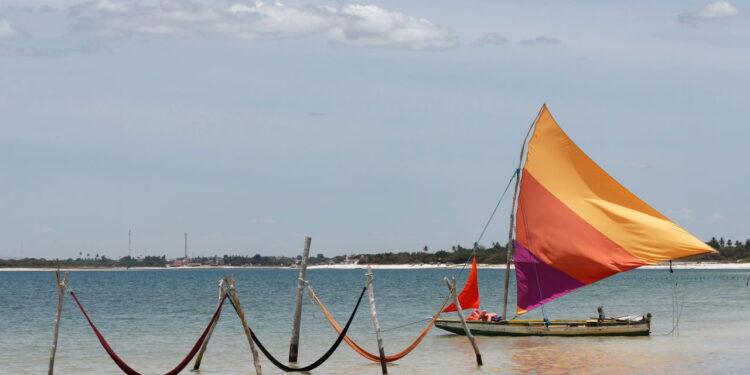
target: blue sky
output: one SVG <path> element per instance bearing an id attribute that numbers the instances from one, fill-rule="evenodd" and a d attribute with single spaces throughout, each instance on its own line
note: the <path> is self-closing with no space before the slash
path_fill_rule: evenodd
<path id="1" fill-rule="evenodd" d="M 566 131 L 596 161 L 637 195 L 704 240 L 714 236 L 750 238 L 747 191 L 750 181 L 747 146 L 750 135 L 745 117 L 750 81 L 750 1 L 597 2 L 593 1 L 363 1 L 206 2 L 113 0 L 103 1 L 3 0 L 0 6 L 0 238 L 0 256 L 74 257 L 80 251 L 118 257 L 127 253 L 127 231 L 132 228 L 134 254 L 181 255 L 183 232 L 190 233 L 190 254 L 298 254 L 307 235 L 313 237 L 313 253 L 335 254 L 366 251 L 415 251 L 426 245 L 433 250 L 474 243 L 515 165 L 523 134 L 544 101 Z M 482 242 L 506 241 L 509 200 Z"/>

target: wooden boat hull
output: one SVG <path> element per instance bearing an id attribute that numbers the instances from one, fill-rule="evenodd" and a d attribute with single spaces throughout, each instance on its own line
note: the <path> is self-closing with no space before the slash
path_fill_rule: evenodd
<path id="1" fill-rule="evenodd" d="M 595 320 L 552 320 L 547 324 L 542 320 L 516 320 L 495 322 L 471 321 L 466 322 L 473 335 L 480 336 L 648 336 L 650 332 L 650 314 L 637 321 L 609 319 L 601 321 Z M 435 323 L 435 327 L 464 336 L 465 332 L 459 319 L 438 319 Z"/>

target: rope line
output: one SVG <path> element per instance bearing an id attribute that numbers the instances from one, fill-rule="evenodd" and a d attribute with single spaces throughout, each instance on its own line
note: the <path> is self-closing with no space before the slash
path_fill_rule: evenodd
<path id="1" fill-rule="evenodd" d="M 344 338 L 356 314 L 367 287 L 364 287 L 350 316 L 344 328 L 332 346 L 317 360 L 309 365 L 302 367 L 292 367 L 285 365 L 273 356 L 260 341 L 248 324 L 248 331 L 252 339 L 265 356 L 277 367 L 283 371 L 288 372 L 306 372 L 311 371 L 326 362 L 329 358 L 336 350 Z M 229 300 L 239 317 L 239 312 L 231 297 Z"/>
<path id="2" fill-rule="evenodd" d="M 339 325 L 314 292 L 311 286 L 308 283 L 308 290 L 311 296 L 318 305 L 328 321 L 335 330 L 340 334 L 344 334 L 343 339 L 351 348 L 365 358 L 375 362 L 380 362 L 380 356 L 369 352 L 360 346 L 345 334 L 346 326 L 343 331 Z M 431 319 L 429 323 L 411 344 L 399 353 L 385 357 L 385 362 L 393 362 L 402 358 L 409 354 L 412 350 L 416 348 L 426 336 L 450 300 L 451 296 L 450 294 L 445 299 L 442 305 L 436 314 Z"/>
<path id="3" fill-rule="evenodd" d="M 498 210 L 501 203 L 508 191 L 510 186 L 514 179 L 518 177 L 519 170 L 517 168 L 513 173 L 506 186 L 498 201 L 491 214 L 484 226 L 478 238 L 474 243 L 471 255 L 467 259 L 458 273 L 457 278 L 461 276 L 462 273 L 465 269 L 471 258 L 475 255 L 478 248 L 478 244 L 482 239 L 485 233 Z"/>
<path id="4" fill-rule="evenodd" d="M 94 332 L 103 348 L 119 368 L 125 373 L 129 375 L 142 375 L 135 370 L 126 363 L 117 355 L 101 333 L 94 324 L 78 299 L 72 288 L 69 292 L 78 306 Z M 211 326 L 218 320 L 226 295 L 222 299 L 207 327 L 204 330 L 202 334 L 186 357 L 173 369 L 164 375 L 175 375 L 181 372 L 189 363 L 197 353 L 205 340 Z"/>

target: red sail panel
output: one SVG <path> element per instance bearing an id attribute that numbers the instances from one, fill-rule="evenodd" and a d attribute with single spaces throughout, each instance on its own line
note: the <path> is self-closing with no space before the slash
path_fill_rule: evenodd
<path id="1" fill-rule="evenodd" d="M 458 297 L 462 310 L 471 309 L 478 309 L 480 305 L 480 296 L 478 286 L 476 256 L 473 256 L 471 271 L 464 287 Z M 457 311 L 455 304 L 452 303 L 442 311 L 445 312 L 452 312 Z"/>
<path id="2" fill-rule="evenodd" d="M 592 283 L 619 272 L 626 271 L 646 264 L 644 261 L 634 256 L 609 239 L 570 209 L 554 196 L 536 180 L 532 174 L 524 169 L 518 203 L 516 226 L 516 240 L 541 260 L 584 284 Z"/>

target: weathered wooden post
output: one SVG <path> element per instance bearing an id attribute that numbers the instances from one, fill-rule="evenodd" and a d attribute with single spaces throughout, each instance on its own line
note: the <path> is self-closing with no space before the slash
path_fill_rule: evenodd
<path id="1" fill-rule="evenodd" d="M 306 237 L 303 253 L 301 261 L 298 282 L 296 297 L 296 306 L 294 314 L 293 327 L 290 346 L 289 357 L 289 363 L 297 363 L 298 353 L 299 339 L 301 320 L 302 307 L 305 279 L 311 241 L 311 237 Z"/>
<path id="2" fill-rule="evenodd" d="M 454 304 L 457 310 L 457 313 L 464 329 L 465 333 L 471 344 L 474 350 L 476 357 L 477 365 L 482 366 L 483 364 L 481 354 L 473 336 L 466 322 L 457 294 L 455 276 L 450 282 L 446 276 L 444 280 L 453 298 Z"/>
<path id="3" fill-rule="evenodd" d="M 49 365 L 48 375 L 53 375 L 54 371 L 54 364 L 58 340 L 60 323 L 64 299 L 65 291 L 68 281 L 69 273 L 65 272 L 64 276 L 61 281 L 61 278 L 59 267 L 55 272 L 56 282 L 58 294 L 58 303 L 56 312 L 55 325 L 53 335 L 53 341 Z"/>
<path id="4" fill-rule="evenodd" d="M 193 370 L 199 370 L 202 360 L 215 327 L 218 322 L 218 315 L 217 318 L 213 323 L 210 328 L 206 338 L 197 356 L 195 361 Z M 220 278 L 218 289 L 218 303 L 219 305 L 221 303 L 225 293 L 223 288 L 224 280 Z M 218 306 L 217 304 L 217 310 Z"/>
<path id="5" fill-rule="evenodd" d="M 224 280 L 228 290 L 226 292 L 232 300 L 237 309 L 237 312 L 242 324 L 245 333 L 250 346 L 253 357 L 253 361 L 256 372 L 257 375 L 262 375 L 262 371 L 259 359 L 259 354 L 254 342 L 252 339 L 247 321 L 245 317 L 244 311 L 241 306 L 239 298 L 236 292 L 234 275 L 231 275 L 231 281 Z"/>
<path id="6" fill-rule="evenodd" d="M 384 348 L 379 321 L 377 315 L 374 294 L 374 290 L 373 286 L 374 276 L 371 268 L 368 264 L 367 280 L 368 294 L 369 298 L 372 321 L 375 330 L 379 352 L 381 367 L 383 374 L 387 374 L 387 367 Z"/>

